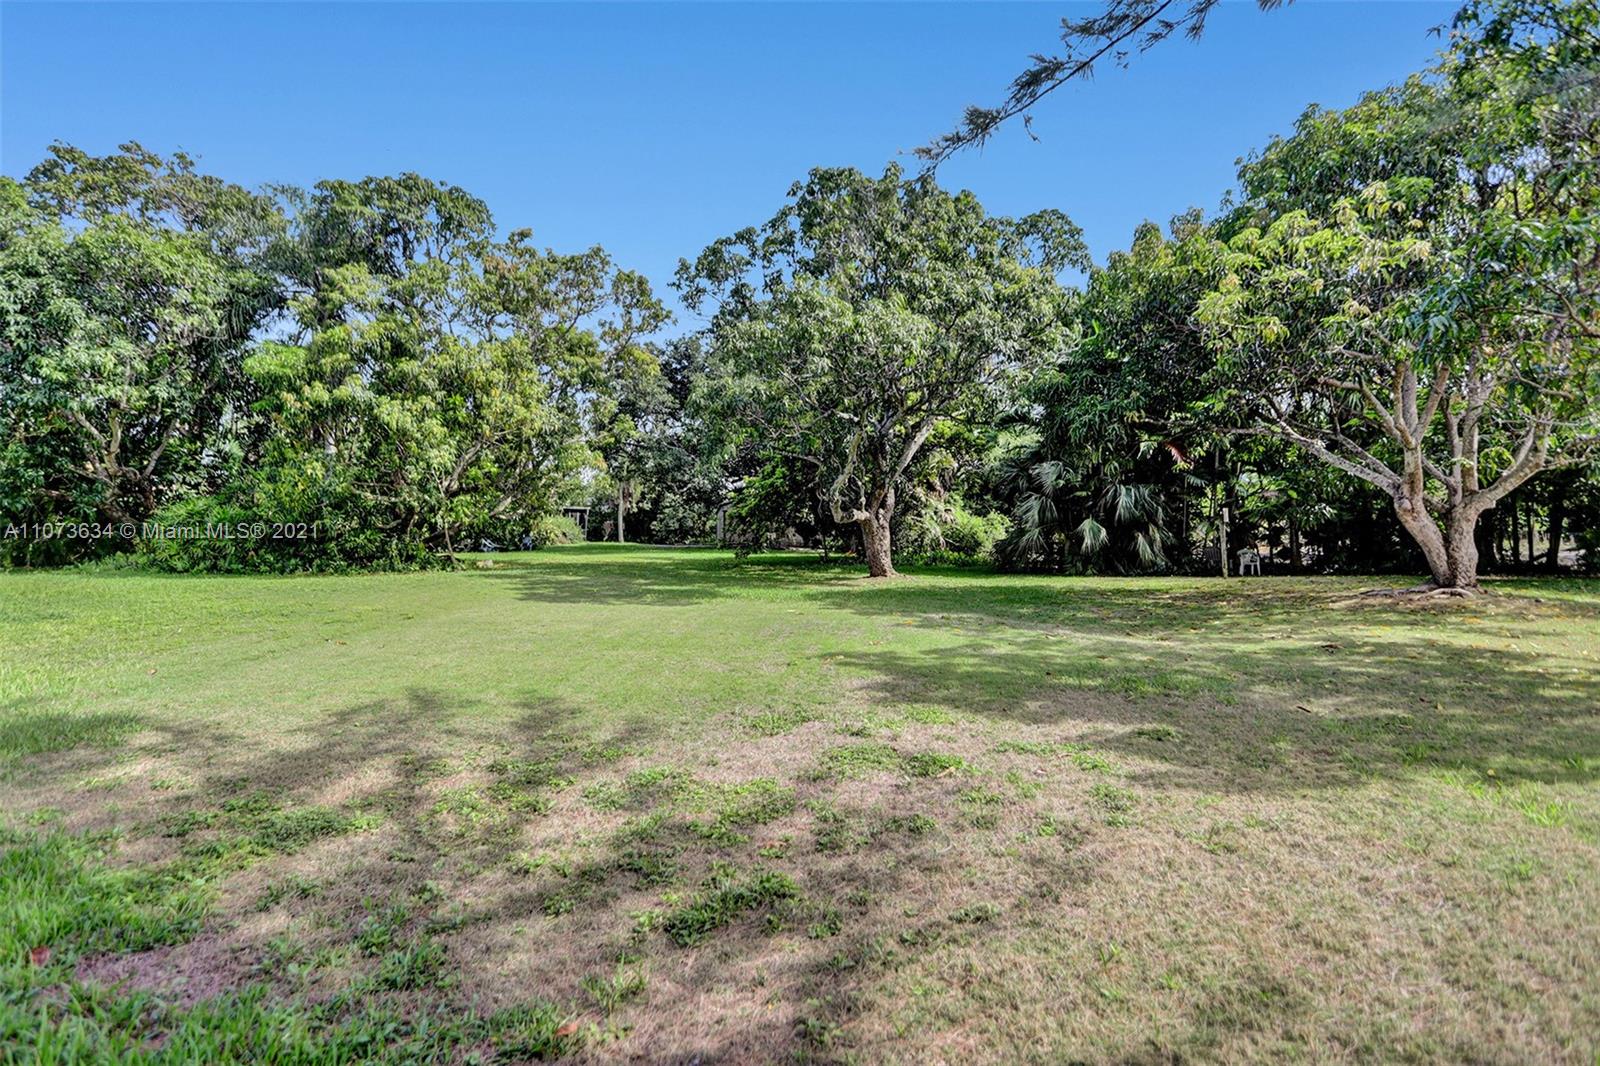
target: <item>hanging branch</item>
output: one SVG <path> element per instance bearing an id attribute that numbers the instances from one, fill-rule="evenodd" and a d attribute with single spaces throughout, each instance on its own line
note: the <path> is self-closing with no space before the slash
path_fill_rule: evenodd
<path id="1" fill-rule="evenodd" d="M 1105 11 L 1085 19 L 1064 18 L 1061 23 L 1061 55 L 1032 55 L 1032 65 L 1015 78 L 1005 99 L 998 107 L 968 107 L 958 128 L 913 151 L 931 170 L 964 148 L 984 145 L 1004 123 L 1021 115 L 1031 137 L 1031 109 L 1046 96 L 1074 79 L 1088 79 L 1097 63 L 1109 57 L 1119 66 L 1126 67 L 1134 51 L 1142 53 L 1179 31 L 1193 41 L 1203 35 L 1207 18 L 1220 0 L 1109 0 Z M 1255 0 L 1261 10 L 1274 10 L 1293 0 Z"/>

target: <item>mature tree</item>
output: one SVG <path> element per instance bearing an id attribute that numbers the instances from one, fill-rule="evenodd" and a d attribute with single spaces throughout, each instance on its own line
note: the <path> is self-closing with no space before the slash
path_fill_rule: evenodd
<path id="1" fill-rule="evenodd" d="M 1228 241 L 1223 282 L 1204 301 L 1199 315 L 1222 357 L 1228 396 L 1256 411 L 1255 429 L 1291 440 L 1312 456 L 1382 489 L 1428 561 L 1433 586 L 1469 590 L 1477 582 L 1479 516 L 1542 469 L 1585 460 L 1600 433 L 1595 400 L 1600 391 L 1600 19 L 1593 4 L 1504 3 L 1469 7 L 1460 18 L 1451 52 L 1430 79 L 1366 99 L 1350 112 L 1309 114 L 1299 131 L 1245 170 L 1245 185 L 1293 158 L 1293 174 L 1322 173 L 1303 185 L 1322 194 L 1349 179 L 1348 147 L 1374 126 L 1412 133 L 1404 154 L 1415 173 L 1391 173 L 1350 195 L 1301 208 L 1281 196 L 1284 182 L 1267 181 L 1277 199 L 1257 195 L 1258 220 Z M 1339 147 L 1319 162 L 1318 145 Z"/>
<path id="2" fill-rule="evenodd" d="M 280 301 L 267 259 L 283 224 L 271 200 L 197 172 L 182 153 L 165 159 L 131 143 L 102 158 L 59 143 L 22 183 L 0 178 L 0 500 L 8 517 L 36 521 L 139 521 L 178 492 L 203 486 L 214 471 L 212 450 L 222 423 L 236 408 L 243 352 L 252 333 Z"/>
<path id="3" fill-rule="evenodd" d="M 590 458 L 588 438 L 610 411 L 610 390 L 617 379 L 649 371 L 653 359 L 639 341 L 666 317 L 641 276 L 617 269 L 599 247 L 570 256 L 535 248 L 525 230 L 495 241 L 487 206 L 457 188 L 405 175 L 354 182 L 324 182 L 301 200 L 294 227 L 299 242 L 289 342 L 264 342 L 247 366 L 264 394 L 255 410 L 265 420 L 261 472 L 250 481 L 254 508 L 327 523 L 355 561 L 405 561 L 435 549 L 452 550 L 467 534 L 514 538 L 551 506 L 553 492 Z"/>
<path id="4" fill-rule="evenodd" d="M 680 264 L 678 286 L 691 309 L 713 308 L 710 337 L 748 428 L 772 451 L 813 467 L 834 520 L 859 526 L 871 575 L 893 575 L 891 526 L 904 476 L 939 421 L 983 418 L 992 410 L 1003 383 L 1027 361 L 1050 354 L 1061 342 L 1065 293 L 1055 281 L 1059 270 L 1088 262 L 1079 231 L 1063 214 L 1048 210 L 1017 220 L 987 216 L 972 193 L 947 193 L 928 178 L 906 181 L 894 166 L 877 179 L 850 169 L 819 169 L 790 190 L 790 202 L 767 223 L 713 243 L 693 262 Z"/>

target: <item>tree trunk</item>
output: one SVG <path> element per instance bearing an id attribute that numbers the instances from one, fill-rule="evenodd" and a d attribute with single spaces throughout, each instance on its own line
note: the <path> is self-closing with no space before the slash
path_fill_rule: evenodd
<path id="1" fill-rule="evenodd" d="M 1477 525 L 1475 533 L 1481 560 L 1491 572 L 1497 571 L 1499 567 L 1498 556 L 1498 540 L 1499 536 L 1496 510 L 1490 510 Z"/>
<path id="2" fill-rule="evenodd" d="M 1481 512 L 1467 506 L 1454 508 L 1447 518 L 1446 541 L 1450 580 L 1447 584 L 1434 580 L 1442 588 L 1476 589 L 1478 585 L 1478 569 L 1479 553 L 1475 534 L 1477 522 Z"/>
<path id="3" fill-rule="evenodd" d="M 1478 548 L 1475 532 L 1481 509 L 1468 505 L 1453 508 L 1445 514 L 1443 530 L 1421 502 L 1413 504 L 1402 496 L 1395 499 L 1396 513 L 1401 523 L 1422 550 L 1430 571 L 1430 585 L 1436 588 L 1475 590 L 1478 586 Z"/>
<path id="4" fill-rule="evenodd" d="M 1552 573 L 1558 572 L 1560 567 L 1559 557 L 1561 540 L 1564 534 L 1565 508 L 1565 493 L 1557 494 L 1552 500 L 1549 514 L 1548 537 L 1548 545 L 1545 561 L 1545 569 Z"/>
<path id="5" fill-rule="evenodd" d="M 1289 522 L 1288 533 L 1289 540 L 1290 562 L 1294 571 L 1298 573 L 1303 567 L 1303 556 L 1298 522 L 1291 518 Z"/>
<path id="6" fill-rule="evenodd" d="M 617 509 L 616 530 L 618 543 L 625 543 L 624 520 L 624 502 L 620 489 L 617 500 Z"/>
<path id="7" fill-rule="evenodd" d="M 864 517 L 858 521 L 870 577 L 887 577 L 896 576 L 897 572 L 893 566 L 890 521 L 893 512 L 883 509 L 875 514 Z"/>

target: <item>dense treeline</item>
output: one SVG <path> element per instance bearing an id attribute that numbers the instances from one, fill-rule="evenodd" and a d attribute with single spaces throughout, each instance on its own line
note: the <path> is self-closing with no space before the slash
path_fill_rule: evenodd
<path id="1" fill-rule="evenodd" d="M 589 536 L 662 542 L 808 543 L 860 553 L 874 575 L 893 573 L 895 553 L 1053 570 L 1216 572 L 1240 551 L 1266 548 L 1269 568 L 1429 571 L 1437 586 L 1471 587 L 1481 570 L 1515 570 L 1600 562 L 1600 416 L 1600 20 L 1594 5 L 1508 0 L 1464 8 L 1436 67 L 1339 110 L 1308 109 L 1292 132 L 1245 159 L 1224 210 L 1140 226 L 1128 248 L 1092 264 L 1078 228 L 1059 210 L 1003 219 L 925 174 L 816 169 L 769 220 L 716 241 L 680 266 L 675 288 L 709 323 L 702 332 L 661 341 L 669 316 L 647 283 L 597 248 L 570 254 L 538 249 L 525 229 L 503 235 L 480 199 L 415 175 L 249 191 L 133 144 L 102 158 L 62 145 L 23 181 L 0 180 L 0 515 L 30 534 L 0 541 L 7 563 L 58 564 L 130 547 L 97 527 L 286 528 L 288 536 L 140 538 L 144 559 L 170 568 L 279 569 L 430 565 L 466 545 L 535 545 L 580 534 L 558 517 L 563 505 L 589 504 Z M 38 536 L 58 524 L 92 527 L 88 536 Z"/>
<path id="2" fill-rule="evenodd" d="M 559 493 L 575 484 L 597 440 L 617 431 L 623 401 L 656 373 L 644 340 L 668 318 L 643 277 L 617 268 L 601 248 L 565 255 L 536 248 L 525 230 L 497 239 L 488 206 L 462 190 L 410 175 L 251 192 L 198 172 L 188 157 L 161 158 L 132 143 L 103 158 L 62 145 L 23 182 L 0 185 L 0 287 L 5 299 L 1 401 L 0 512 L 30 534 L 3 542 L 10 562 L 59 562 L 129 546 L 129 528 L 236 529 L 263 525 L 286 536 L 140 538 L 142 549 L 162 565 L 249 569 L 423 565 L 471 537 L 537 534 Z"/>

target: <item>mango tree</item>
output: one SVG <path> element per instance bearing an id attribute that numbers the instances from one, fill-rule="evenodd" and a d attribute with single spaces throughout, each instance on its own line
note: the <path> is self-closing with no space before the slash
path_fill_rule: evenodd
<path id="1" fill-rule="evenodd" d="M 789 202 L 765 224 L 719 240 L 679 268 L 678 286 L 688 307 L 712 312 L 708 333 L 717 374 L 746 433 L 770 456 L 809 465 L 835 522 L 859 527 L 871 576 L 894 575 L 891 526 L 906 473 L 940 421 L 988 418 L 1011 376 L 1061 347 L 1066 294 L 1055 278 L 1067 265 L 1088 266 L 1080 231 L 1060 212 L 1044 211 L 1018 220 L 988 216 L 971 192 L 946 192 L 928 178 L 906 181 L 894 166 L 876 179 L 852 169 L 817 169 L 790 190 Z"/>

